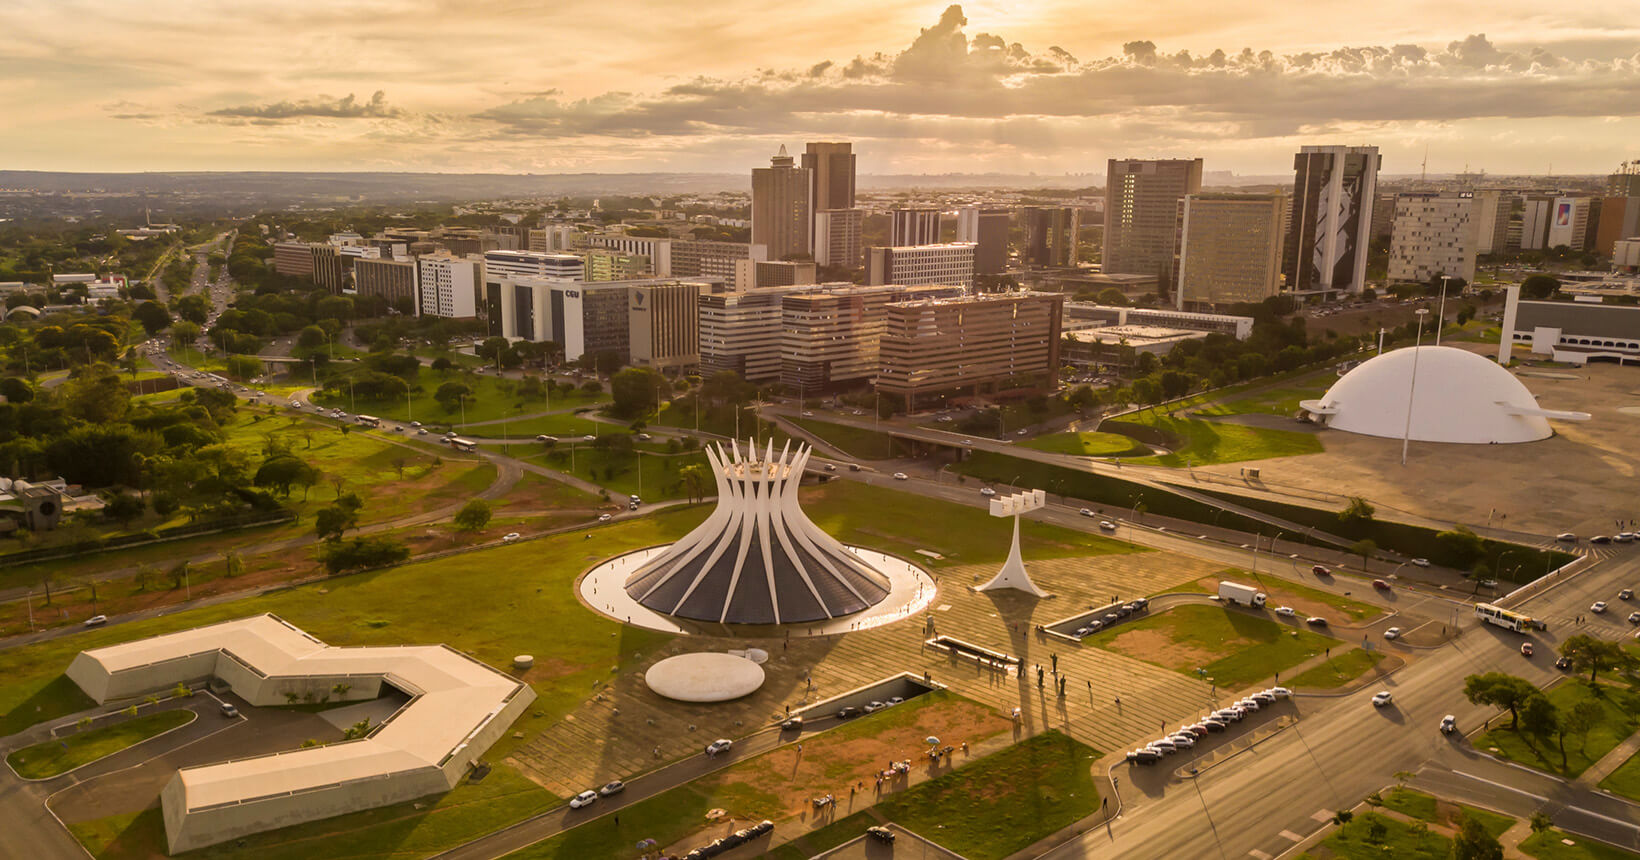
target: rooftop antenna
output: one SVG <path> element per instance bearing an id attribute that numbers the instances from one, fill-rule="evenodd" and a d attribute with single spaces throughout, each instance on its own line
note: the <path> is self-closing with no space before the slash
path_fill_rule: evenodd
<path id="1" fill-rule="evenodd" d="M 1429 150 L 1429 145 L 1426 141 L 1426 148 L 1421 166 L 1420 183 L 1427 181 L 1427 158 Z"/>

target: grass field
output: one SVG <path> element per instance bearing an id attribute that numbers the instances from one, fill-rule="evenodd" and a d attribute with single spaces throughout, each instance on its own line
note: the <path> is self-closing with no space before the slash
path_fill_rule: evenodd
<path id="1" fill-rule="evenodd" d="M 42 779 L 56 776 L 100 759 L 160 734 L 193 721 L 197 716 L 193 711 L 180 709 L 155 712 L 100 727 L 93 728 L 15 751 L 7 756 L 7 763 L 21 776 L 27 779 Z"/>
<path id="2" fill-rule="evenodd" d="M 1049 452 L 1082 456 L 1105 457 L 1121 457 L 1150 454 L 1150 448 L 1130 437 L 1113 433 L 1091 432 L 1067 432 L 1047 435 L 1022 441 L 1019 446 Z"/>
<path id="3" fill-rule="evenodd" d="M 1451 849 L 1451 840 L 1433 832 L 1416 833 L 1413 826 L 1390 817 L 1371 812 L 1367 812 L 1356 816 L 1323 841 L 1320 846 L 1338 860 L 1380 860 L 1385 857 L 1400 860 L 1447 860 Z M 1383 825 L 1383 836 L 1374 840 L 1371 831 L 1375 824 Z M 1312 857 L 1316 855 L 1306 854 L 1302 857 Z"/>
<path id="4" fill-rule="evenodd" d="M 1592 686 L 1582 680 L 1567 678 L 1544 692 L 1562 713 L 1568 713 L 1579 702 L 1592 699 L 1601 705 L 1601 720 L 1586 735 L 1566 737 L 1566 761 L 1562 764 L 1559 746 L 1555 738 L 1534 738 L 1523 732 L 1510 730 L 1505 719 L 1499 727 L 1475 738 L 1473 742 L 1476 749 L 1495 753 L 1526 765 L 1574 779 L 1640 727 L 1640 694 L 1607 685 Z"/>
<path id="5" fill-rule="evenodd" d="M 1398 787 L 1382 794 L 1382 807 L 1429 822 L 1457 828 L 1460 824 L 1459 818 L 1466 815 L 1479 821 L 1493 837 L 1497 837 L 1514 825 L 1514 818 L 1471 806 L 1441 801 L 1428 794 L 1403 787 Z"/>
<path id="6" fill-rule="evenodd" d="M 1318 376 L 1307 376 L 1299 383 L 1256 389 L 1224 398 L 1195 410 L 1200 415 L 1270 414 L 1290 417 L 1296 414 L 1301 400 L 1310 399 L 1319 399 L 1338 378 L 1337 374 L 1329 371 Z"/>
<path id="7" fill-rule="evenodd" d="M 1522 852 L 1539 860 L 1640 860 L 1640 854 L 1617 848 L 1579 836 L 1574 836 L 1552 827 L 1530 836 L 1521 842 L 1519 847 Z M 1574 844 L 1567 845 L 1568 840 Z"/>
<path id="8" fill-rule="evenodd" d="M 1640 753 L 1626 761 L 1615 771 L 1600 782 L 1599 787 L 1635 801 L 1640 801 Z"/>
<path id="9" fill-rule="evenodd" d="M 1343 647 L 1341 642 L 1310 631 L 1292 628 L 1261 617 L 1216 606 L 1186 605 L 1122 624 L 1084 639 L 1084 643 L 1151 662 L 1197 678 L 1199 667 L 1218 687 L 1233 690 L 1252 684 L 1320 654 L 1328 647 Z"/>
<path id="10" fill-rule="evenodd" d="M 1164 433 L 1176 440 L 1173 454 L 1135 459 L 1135 463 L 1176 467 L 1249 461 L 1323 452 L 1323 447 L 1318 434 L 1272 429 L 1170 416 L 1164 412 L 1147 411 L 1124 416 L 1118 421 L 1107 422 L 1106 426 L 1125 423 L 1150 428 Z"/>
<path id="11" fill-rule="evenodd" d="M 879 803 L 878 810 L 887 818 L 972 860 L 999 860 L 1100 809 L 1100 796 L 1090 768 L 1100 753 L 1058 732 L 1048 731 Z"/>
<path id="12" fill-rule="evenodd" d="M 1277 576 L 1271 576 L 1267 570 L 1262 578 L 1255 578 L 1252 572 L 1238 568 L 1228 568 L 1216 576 L 1202 580 L 1202 590 L 1210 593 L 1216 590 L 1216 581 L 1226 576 L 1241 578 L 1245 582 L 1257 582 L 1262 590 L 1267 591 L 1270 607 L 1279 606 L 1288 603 L 1311 603 L 1326 606 L 1356 621 L 1376 616 L 1385 612 L 1382 608 L 1346 597 L 1342 595 L 1315 588 Z M 1275 562 L 1278 570 L 1283 570 L 1279 559 Z"/>
<path id="13" fill-rule="evenodd" d="M 505 435 L 515 442 L 521 440 L 530 441 L 537 435 L 547 435 L 567 439 L 590 435 L 599 435 L 615 432 L 626 432 L 623 428 L 608 424 L 601 424 L 570 413 L 560 413 L 507 421 L 502 423 L 467 426 L 461 430 L 464 435 L 499 439 Z"/>
<path id="14" fill-rule="evenodd" d="M 423 390 L 409 399 L 375 400 L 349 397 L 345 387 L 337 394 L 316 393 L 311 400 L 329 407 L 339 407 L 352 413 L 363 413 L 394 421 L 418 420 L 424 423 L 459 427 L 462 422 L 498 420 L 510 414 L 529 414 L 543 411 L 606 402 L 610 399 L 608 393 L 591 394 L 579 392 L 571 396 L 553 395 L 550 400 L 539 397 L 525 397 L 514 393 L 511 381 L 483 375 L 469 377 L 453 372 L 443 374 L 423 369 L 418 382 Z M 433 398 L 440 385 L 453 381 L 465 382 L 473 389 L 463 409 L 447 410 Z"/>
<path id="15" fill-rule="evenodd" d="M 1329 659 L 1325 662 L 1287 680 L 1285 684 L 1290 687 L 1312 689 L 1332 689 L 1346 684 L 1358 678 L 1383 659 L 1383 653 L 1376 651 L 1369 652 L 1359 649 L 1351 649 Z"/>
<path id="16" fill-rule="evenodd" d="M 525 459 L 552 469 L 575 475 L 609 489 L 612 494 L 623 497 L 635 493 L 647 501 L 686 498 L 689 490 L 680 477 L 680 471 L 686 466 L 708 462 L 703 452 L 671 454 L 651 449 L 642 454 L 620 454 L 591 447 L 593 443 L 577 441 L 572 458 L 567 444 L 556 445 L 550 451 L 542 449 L 538 442 L 514 444 L 512 454 L 523 455 L 534 448 L 542 453 L 526 455 Z M 709 481 L 703 490 L 707 494 L 715 494 L 715 485 Z"/>
<path id="17" fill-rule="evenodd" d="M 789 418 L 792 422 L 835 447 L 858 459 L 867 460 L 887 459 L 894 456 L 892 438 L 887 434 L 810 418 Z"/>

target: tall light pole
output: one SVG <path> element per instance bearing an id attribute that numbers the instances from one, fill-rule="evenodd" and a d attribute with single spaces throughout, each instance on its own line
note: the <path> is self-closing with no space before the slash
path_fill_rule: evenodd
<path id="1" fill-rule="evenodd" d="M 1414 353 L 1413 366 L 1410 380 L 1406 419 L 1404 429 L 1401 465 L 1406 466 L 1410 437 L 1410 429 L 1413 414 L 1419 354 L 1421 346 L 1421 332 L 1424 318 L 1428 313 L 1428 308 L 1421 308 L 1416 311 L 1418 319 L 1418 326 Z"/>
<path id="2" fill-rule="evenodd" d="M 1440 295 L 1438 317 L 1434 343 L 1438 346 L 1440 342 L 1441 331 L 1444 326 L 1444 307 L 1446 298 L 1447 284 L 1451 276 L 1441 275 L 1441 291 Z"/>

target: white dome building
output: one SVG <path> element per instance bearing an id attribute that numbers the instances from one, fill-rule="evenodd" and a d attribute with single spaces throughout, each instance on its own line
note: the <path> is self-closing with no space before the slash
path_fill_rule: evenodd
<path id="1" fill-rule="evenodd" d="M 1302 401 L 1300 406 L 1317 423 L 1348 432 L 1399 439 L 1405 436 L 1418 441 L 1477 444 L 1530 442 L 1553 435 L 1548 419 L 1585 421 L 1590 414 L 1540 409 L 1533 395 L 1512 373 L 1485 357 L 1460 349 L 1441 346 L 1421 346 L 1395 350 L 1366 361 L 1340 378 L 1321 399 Z M 1412 405 L 1410 424 L 1408 420 L 1409 401 Z"/>

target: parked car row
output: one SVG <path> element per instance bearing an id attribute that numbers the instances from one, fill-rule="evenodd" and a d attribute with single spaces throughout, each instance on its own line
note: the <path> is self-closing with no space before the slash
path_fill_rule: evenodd
<path id="1" fill-rule="evenodd" d="M 1191 749 L 1212 734 L 1226 732 L 1230 725 L 1241 722 L 1248 715 L 1292 696 L 1291 689 L 1277 686 L 1251 695 L 1208 714 L 1195 723 L 1186 725 L 1170 735 L 1150 742 L 1144 746 L 1127 753 L 1126 760 L 1131 764 L 1150 765 L 1182 749 Z"/>
<path id="2" fill-rule="evenodd" d="M 684 855 L 685 860 L 702 860 L 713 857 L 740 846 L 771 832 L 775 828 L 771 820 L 764 820 L 750 827 L 741 829 L 698 848 L 692 850 Z"/>
<path id="3" fill-rule="evenodd" d="M 1149 602 L 1148 598 L 1138 598 L 1133 601 L 1115 607 L 1101 617 L 1089 620 L 1073 632 L 1072 636 L 1078 640 L 1104 629 L 1115 625 L 1122 619 L 1146 610 Z"/>

